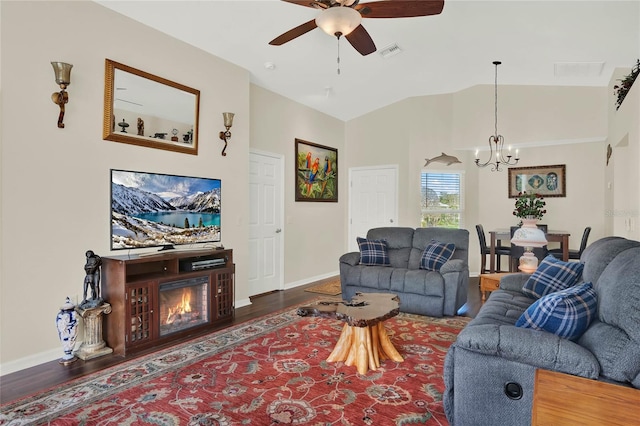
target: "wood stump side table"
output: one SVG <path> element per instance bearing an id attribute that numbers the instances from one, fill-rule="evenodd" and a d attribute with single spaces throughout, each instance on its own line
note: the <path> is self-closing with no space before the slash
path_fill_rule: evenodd
<path id="1" fill-rule="evenodd" d="M 346 322 L 334 349 L 327 359 L 328 362 L 343 361 L 346 366 L 356 366 L 358 373 L 364 375 L 370 370 L 376 370 L 380 365 L 381 360 L 390 359 L 397 362 L 405 361 L 393 345 L 384 326 L 383 321 L 399 314 L 399 299 L 397 295 L 388 293 L 358 293 L 349 301 L 343 301 L 338 298 L 324 300 L 320 300 L 317 304 L 298 308 L 297 313 L 301 316 L 315 316 L 336 318 Z"/>

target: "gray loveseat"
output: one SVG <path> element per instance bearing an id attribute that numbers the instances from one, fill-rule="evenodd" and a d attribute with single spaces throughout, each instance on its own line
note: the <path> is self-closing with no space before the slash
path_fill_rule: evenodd
<path id="1" fill-rule="evenodd" d="M 581 283 L 591 282 L 597 294 L 597 314 L 585 332 L 575 341 L 564 339 L 548 332 L 514 326 L 518 318 L 535 301 L 520 291 L 529 275 L 513 274 L 502 278 L 499 290 L 493 292 L 476 317 L 465 327 L 447 353 L 444 370 L 445 392 L 443 399 L 446 415 L 453 426 L 512 425 L 530 425 L 535 369 L 543 369 L 640 388 L 640 242 L 617 237 L 606 237 L 595 242 L 584 251 L 580 261 L 584 264 Z"/>
<path id="2" fill-rule="evenodd" d="M 441 317 L 442 315 L 453 316 L 466 303 L 469 277 L 468 260 L 468 250 L 469 232 L 463 229 L 431 228 L 385 227 L 368 230 L 367 239 L 386 240 L 391 266 L 369 266 L 360 264 L 360 252 L 353 252 L 342 255 L 339 260 L 341 285 L 343 298 L 348 301 L 358 292 L 388 292 L 398 294 L 400 301 L 400 311 L 410 313 Z M 455 243 L 455 250 L 452 257 L 437 271 L 420 270 L 420 262 L 424 249 L 432 239 L 444 243 Z"/>

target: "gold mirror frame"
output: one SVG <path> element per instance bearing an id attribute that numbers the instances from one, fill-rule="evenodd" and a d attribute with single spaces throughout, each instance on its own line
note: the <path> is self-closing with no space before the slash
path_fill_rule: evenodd
<path id="1" fill-rule="evenodd" d="M 198 128 L 200 91 L 117 62 L 105 59 L 105 87 L 103 129 L 103 139 L 111 141 L 196 155 L 198 154 Z M 126 93 L 123 97 L 119 93 Z"/>

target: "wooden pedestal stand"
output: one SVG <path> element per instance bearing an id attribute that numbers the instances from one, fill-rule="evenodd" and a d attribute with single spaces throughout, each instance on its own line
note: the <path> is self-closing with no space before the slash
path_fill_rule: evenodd
<path id="1" fill-rule="evenodd" d="M 84 338 L 83 342 L 78 350 L 74 352 L 77 357 L 84 360 L 88 360 L 112 353 L 114 349 L 107 347 L 103 337 L 103 333 L 102 329 L 103 319 L 102 315 L 111 313 L 112 309 L 110 304 L 104 303 L 102 305 L 88 309 L 76 308 L 76 310 L 83 319 L 84 331 Z"/>
<path id="2" fill-rule="evenodd" d="M 376 370 L 380 365 L 380 360 L 390 359 L 397 362 L 405 361 L 393 345 L 384 326 L 383 321 L 397 315 L 399 311 L 399 299 L 397 295 L 386 293 L 359 293 L 349 302 L 334 299 L 319 301 L 316 305 L 301 307 L 297 310 L 298 315 L 305 316 L 321 316 L 342 319 L 345 323 L 342 332 L 334 349 L 327 359 L 328 362 L 343 361 L 346 366 L 356 366 L 358 373 L 364 375 L 370 370 Z"/>

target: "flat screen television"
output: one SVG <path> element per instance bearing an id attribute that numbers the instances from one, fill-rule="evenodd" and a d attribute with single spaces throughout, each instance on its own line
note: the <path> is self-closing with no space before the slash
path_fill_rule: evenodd
<path id="1" fill-rule="evenodd" d="M 177 246 L 191 245 L 199 243 L 213 243 L 221 241 L 221 180 L 217 179 L 111 169 L 111 249 L 115 250 L 160 247 L 167 249 Z"/>

